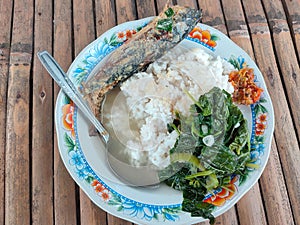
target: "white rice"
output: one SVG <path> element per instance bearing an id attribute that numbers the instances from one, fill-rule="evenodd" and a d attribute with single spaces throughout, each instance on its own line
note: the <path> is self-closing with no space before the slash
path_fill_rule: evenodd
<path id="1" fill-rule="evenodd" d="M 126 98 L 126 105 L 129 110 L 129 121 L 126 127 L 121 128 L 124 132 L 118 135 L 125 140 L 126 150 L 131 160 L 132 164 L 137 166 L 151 164 L 161 168 L 168 166 L 170 162 L 169 151 L 174 145 L 178 136 L 177 132 L 168 133 L 167 128 L 167 124 L 173 121 L 175 111 L 178 111 L 184 115 L 188 115 L 190 106 L 194 102 L 183 92 L 187 91 L 197 99 L 201 95 L 207 92 L 215 86 L 232 93 L 234 89 L 228 81 L 228 74 L 234 69 L 232 65 L 219 57 L 214 57 L 207 53 L 202 49 L 196 48 L 189 51 L 184 50 L 180 47 L 176 47 L 162 58 L 150 65 L 146 72 L 141 72 L 134 75 L 121 85 L 121 90 Z M 115 120 L 115 124 L 121 124 L 125 119 L 116 114 L 125 109 L 120 108 L 112 111 L 116 115 L 110 115 L 114 118 L 120 118 Z M 131 129 L 134 120 L 136 129 Z"/>

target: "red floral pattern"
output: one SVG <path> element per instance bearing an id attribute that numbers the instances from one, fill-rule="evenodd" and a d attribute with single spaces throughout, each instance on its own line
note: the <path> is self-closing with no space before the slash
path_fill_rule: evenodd
<path id="1" fill-rule="evenodd" d="M 137 31 L 133 29 L 134 30 L 127 30 L 118 32 L 117 35 L 118 39 L 121 39 L 122 41 L 126 41 L 131 38 L 132 38 L 133 35 L 137 33 Z"/>
<path id="2" fill-rule="evenodd" d="M 73 118 L 74 114 L 74 104 L 71 100 L 70 103 L 63 106 L 62 110 L 63 112 L 63 118 L 62 116 L 63 124 L 64 128 L 71 132 L 72 137 L 75 137 L 74 122 Z"/>
<path id="3" fill-rule="evenodd" d="M 94 188 L 95 192 L 99 194 L 104 201 L 108 201 L 111 198 L 110 191 L 106 188 L 97 180 L 93 180 L 91 184 Z"/>
<path id="4" fill-rule="evenodd" d="M 259 136 L 263 135 L 267 126 L 267 114 L 265 113 L 263 113 L 259 115 L 256 119 L 255 133 L 258 137 Z"/>
<path id="5" fill-rule="evenodd" d="M 218 37 L 214 35 L 211 35 L 210 31 L 206 30 L 202 30 L 200 27 L 196 27 L 189 33 L 189 37 L 192 38 L 197 39 L 202 42 L 214 48 L 217 44 L 216 40 L 218 40 Z"/>

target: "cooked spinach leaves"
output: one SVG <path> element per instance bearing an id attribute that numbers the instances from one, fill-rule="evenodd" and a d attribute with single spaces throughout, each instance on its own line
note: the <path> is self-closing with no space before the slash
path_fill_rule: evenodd
<path id="1" fill-rule="evenodd" d="M 175 173 L 164 182 L 174 188 L 183 192 L 184 199 L 182 205 L 182 210 L 190 212 L 192 216 L 201 216 L 209 219 L 211 224 L 215 223 L 212 213 L 216 206 L 202 201 L 207 193 L 212 193 L 216 189 L 228 185 L 230 181 L 231 176 L 245 173 L 246 165 L 250 160 L 250 140 L 247 126 L 247 122 L 239 108 L 233 104 L 230 94 L 219 88 L 215 87 L 207 93 L 201 96 L 197 100 L 187 93 L 195 103 L 190 108 L 190 116 L 186 117 L 179 114 L 173 124 L 168 125 L 170 131 L 176 129 L 179 134 L 176 144 L 171 151 L 171 165 L 161 172 L 161 178 L 165 179 L 165 175 L 170 174 L 170 170 Z"/>

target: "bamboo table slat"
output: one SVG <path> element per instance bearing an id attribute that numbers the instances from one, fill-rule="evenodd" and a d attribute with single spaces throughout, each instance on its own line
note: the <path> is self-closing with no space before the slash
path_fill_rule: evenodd
<path id="1" fill-rule="evenodd" d="M 54 141 L 53 158 L 53 186 L 54 184 L 53 193 L 54 198 L 53 209 L 53 224 L 63 224 L 76 225 L 77 223 L 76 188 L 73 180 L 68 173 L 60 157 L 57 144 L 56 132 L 54 129 L 53 134 Z M 66 72 L 72 61 L 73 56 L 72 35 L 72 7 L 71 0 L 62 0 L 60 1 L 55 1 L 53 6 L 54 10 L 53 33 L 53 44 L 52 48 L 54 57 Z M 53 86 L 53 97 L 56 99 L 59 89 L 55 83 Z"/>
<path id="2" fill-rule="evenodd" d="M 1 13 L 0 27 L 2 28 L 2 32 L 0 34 L 0 103 L 1 107 L 0 108 L 0 225 L 4 224 L 5 210 L 5 159 L 6 137 L 6 120 L 7 98 L 7 89 L 8 79 L 9 65 L 10 57 L 9 59 L 10 51 L 11 30 L 12 8 L 12 2 L 6 1 L 1 1 L 0 6 L 0 15 Z"/>
<path id="3" fill-rule="evenodd" d="M 294 39 L 297 52 L 298 56 L 298 60 L 300 57 L 300 1 L 283 0 L 282 3 L 286 12 L 289 24 L 289 26 L 292 32 L 291 33 Z"/>
<path id="4" fill-rule="evenodd" d="M 44 0 L 36 2 L 34 12 L 35 19 L 34 26 L 34 41 L 32 75 L 32 100 L 32 126 L 31 130 L 32 134 L 31 141 L 31 155 L 32 159 L 31 166 L 31 193 L 32 203 L 31 216 L 32 224 L 51 224 L 53 220 L 53 168 L 53 142 L 48 140 L 49 138 L 53 139 L 53 127 L 54 115 L 52 109 L 54 105 L 53 102 L 53 91 L 52 78 L 47 74 L 37 58 L 37 52 L 43 49 L 45 49 L 51 52 L 52 48 L 52 8 L 53 6 L 51 1 Z"/>
<path id="5" fill-rule="evenodd" d="M 72 62 L 82 49 L 106 31 L 119 23 L 156 15 L 162 10 L 167 0 L 0 0 L 0 183 L 0 225 L 20 225 L 135 225 L 107 213 L 95 205 L 73 180 L 67 171 L 59 155 L 54 119 L 54 108 L 59 89 L 39 62 L 35 53 L 41 50 L 47 50 L 52 54 L 66 72 Z M 203 15 L 203 22 L 223 32 L 250 55 L 260 68 L 272 99 L 275 113 L 275 128 L 269 161 L 260 179 L 236 205 L 216 219 L 217 225 L 300 225 L 300 151 L 299 147 L 300 121 L 300 93 L 299 89 L 300 79 L 300 0 L 172 0 L 176 3 L 202 9 Z M 209 225 L 207 221 L 196 225 Z"/>
<path id="6" fill-rule="evenodd" d="M 6 116 L 5 163 L 5 191 L 5 209 L 4 222 L 7 224 L 30 224 L 31 218 L 31 208 L 29 204 L 31 201 L 31 173 L 30 169 L 31 159 L 31 137 L 30 132 L 31 128 L 30 119 L 31 109 L 30 105 L 31 99 L 30 93 L 32 89 L 30 83 L 32 61 L 33 43 L 33 32 L 34 12 L 33 1 L 27 0 L 19 0 L 14 1 L 13 16 L 10 46 L 9 65 L 8 82 L 7 89 Z"/>

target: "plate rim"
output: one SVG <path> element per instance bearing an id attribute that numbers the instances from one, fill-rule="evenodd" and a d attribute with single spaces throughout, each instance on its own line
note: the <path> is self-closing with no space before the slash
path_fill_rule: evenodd
<path id="1" fill-rule="evenodd" d="M 268 112 L 270 116 L 270 123 L 267 125 L 271 126 L 270 131 L 270 136 L 268 144 L 265 148 L 266 159 L 264 163 L 260 169 L 259 168 L 258 174 L 255 178 L 253 183 L 247 187 L 245 191 L 241 194 L 233 201 L 231 200 L 226 206 L 225 210 L 221 210 L 220 213 L 213 213 L 215 217 L 224 213 L 235 205 L 256 183 L 261 176 L 267 164 L 269 157 L 271 149 L 271 144 L 273 136 L 275 123 L 274 112 L 271 98 L 268 91 L 264 78 L 261 72 L 257 66 L 254 60 L 241 48 L 230 39 L 227 35 L 216 29 L 210 26 L 205 24 L 199 23 L 198 25 L 207 27 L 211 30 L 222 35 L 222 37 L 234 44 L 240 53 L 244 56 L 248 56 L 253 63 L 255 67 L 256 71 L 258 71 L 261 78 L 260 82 L 264 88 L 265 96 L 267 96 L 269 103 Z M 75 175 L 69 166 L 68 161 L 63 157 L 62 148 L 62 142 L 61 138 L 57 137 L 58 146 L 60 154 L 65 166 L 72 178 L 77 184 L 94 203 L 99 207 L 105 211 L 117 217 L 133 222 L 141 222 L 132 217 L 133 218 L 128 218 L 116 212 L 109 210 L 98 203 L 89 193 Z M 120 24 L 112 28 L 105 32 L 100 36 L 96 39 L 87 45 L 76 57 L 73 61 L 69 68 L 67 73 L 69 77 L 72 72 L 72 69 L 77 62 L 79 58 L 81 58 L 90 47 L 94 45 L 98 42 L 104 39 L 109 33 L 113 33 L 119 30 L 119 28 L 128 26 L 133 24 L 137 22 L 141 23 L 149 21 L 155 17 L 149 17 L 141 19 L 130 21 Z M 60 130 L 59 126 L 57 121 L 59 120 L 57 111 L 59 110 L 59 99 L 61 99 L 64 94 L 63 91 L 60 90 L 59 94 L 57 95 L 55 107 L 55 120 L 56 130 L 57 136 L 59 136 Z M 199 218 L 200 219 L 206 220 L 201 217 L 194 217 L 198 219 L 193 222 L 198 222 Z"/>

